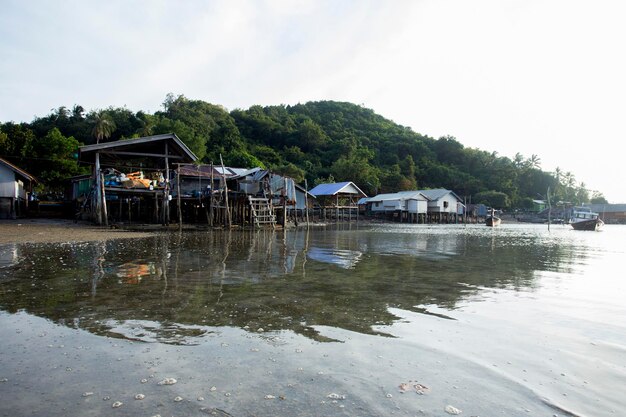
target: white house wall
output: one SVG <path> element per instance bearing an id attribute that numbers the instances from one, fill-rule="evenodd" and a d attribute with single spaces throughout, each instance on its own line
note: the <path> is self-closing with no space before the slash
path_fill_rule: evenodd
<path id="1" fill-rule="evenodd" d="M 452 194 L 448 194 L 438 200 L 429 202 L 428 205 L 428 211 L 434 212 L 449 213 L 457 213 L 457 207 L 458 201 Z M 447 207 L 444 206 L 447 201 Z"/>
<path id="2" fill-rule="evenodd" d="M 0 164 L 0 197 L 15 198 L 16 196 L 16 188 L 15 173 L 10 169 Z"/>
<path id="3" fill-rule="evenodd" d="M 426 214 L 428 209 L 428 206 L 427 201 L 421 200 L 416 200 L 412 199 L 407 201 L 407 211 L 412 214 Z"/>
<path id="4" fill-rule="evenodd" d="M 371 211 L 374 212 L 379 212 L 396 211 L 404 209 L 401 200 L 386 200 L 382 201 L 374 202 L 373 201 Z"/>

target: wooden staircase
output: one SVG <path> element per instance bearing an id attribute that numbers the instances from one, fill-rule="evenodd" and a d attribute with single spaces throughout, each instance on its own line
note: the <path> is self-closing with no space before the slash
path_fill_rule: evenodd
<path id="1" fill-rule="evenodd" d="M 254 223 L 258 227 L 262 226 L 260 225 L 270 224 L 275 228 L 276 219 L 273 213 L 272 207 L 269 199 L 265 198 L 256 198 L 249 196 L 248 198 Z"/>

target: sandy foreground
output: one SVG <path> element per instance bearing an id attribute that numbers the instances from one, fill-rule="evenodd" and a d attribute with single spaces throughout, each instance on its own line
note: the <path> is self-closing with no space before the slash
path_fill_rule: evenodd
<path id="1" fill-rule="evenodd" d="M 40 243 L 73 242 L 101 241 L 110 239 L 133 238 L 147 237 L 153 234 L 150 232 L 127 231 L 120 229 L 115 229 L 95 226 L 94 224 L 86 222 L 81 222 L 75 223 L 71 220 L 61 219 L 20 219 L 16 220 L 0 220 L 0 244 L 17 243 Z"/>

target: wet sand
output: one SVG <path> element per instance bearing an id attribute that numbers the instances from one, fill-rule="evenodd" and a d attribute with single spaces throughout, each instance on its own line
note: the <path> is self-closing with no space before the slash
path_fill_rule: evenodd
<path id="1" fill-rule="evenodd" d="M 0 220 L 0 244 L 17 243 L 50 243 L 75 242 L 102 241 L 112 239 L 137 238 L 151 236 L 152 232 L 134 231 L 130 231 L 121 229 L 100 227 L 88 222 L 81 222 L 75 223 L 71 220 L 63 219 L 21 219 L 17 220 Z"/>

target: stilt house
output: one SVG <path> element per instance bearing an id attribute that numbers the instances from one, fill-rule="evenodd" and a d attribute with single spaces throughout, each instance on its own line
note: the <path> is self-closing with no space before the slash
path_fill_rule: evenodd
<path id="1" fill-rule="evenodd" d="M 368 196 L 352 182 L 343 182 L 339 183 L 333 183 L 321 184 L 313 188 L 310 192 L 317 199 L 320 209 L 320 219 L 333 219 L 337 221 L 348 218 L 349 222 L 353 217 L 358 220 L 358 202 L 360 198 Z"/>
<path id="2" fill-rule="evenodd" d="M 424 223 L 428 212 L 428 208 L 429 198 L 419 191 L 402 191 L 402 192 L 386 194 L 380 194 L 368 199 L 367 203 L 370 213 L 374 215 L 381 215 L 401 222 Z"/>
<path id="3" fill-rule="evenodd" d="M 465 207 L 461 198 L 451 190 L 443 189 L 431 189 L 429 190 L 419 190 L 419 192 L 428 198 L 428 212 L 427 214 L 429 223 L 457 223 L 463 215 Z"/>
<path id="4" fill-rule="evenodd" d="M 38 182 L 35 177 L 4 159 L 0 158 L 0 218 L 7 219 L 13 219 L 25 215 L 28 208 L 29 198 L 32 194 L 33 185 Z"/>
<path id="5" fill-rule="evenodd" d="M 88 145 L 80 148 L 80 161 L 92 165 L 92 184 L 88 194 L 82 198 L 81 212 L 99 224 L 107 224 L 109 215 L 116 219 L 130 221 L 134 218 L 165 224 L 169 223 L 170 213 L 170 202 L 172 198 L 172 182 L 174 169 L 180 164 L 196 162 L 197 157 L 174 133 Z"/>

